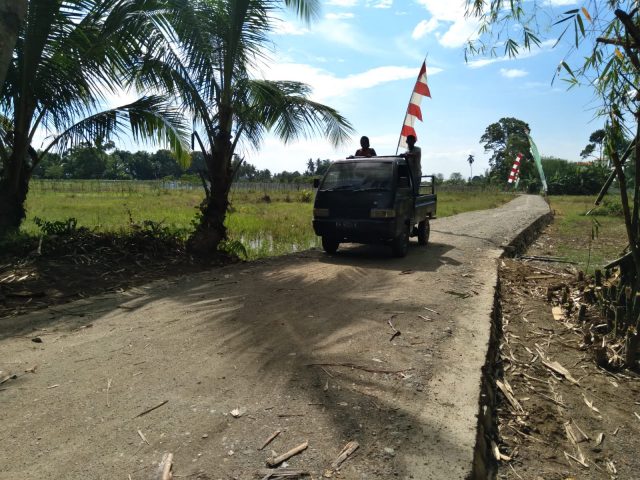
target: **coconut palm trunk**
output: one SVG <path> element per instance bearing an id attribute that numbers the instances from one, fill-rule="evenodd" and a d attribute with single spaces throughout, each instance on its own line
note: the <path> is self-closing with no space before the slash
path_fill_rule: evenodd
<path id="1" fill-rule="evenodd" d="M 309 99 L 310 91 L 308 86 L 299 82 L 262 80 L 253 78 L 249 68 L 265 62 L 271 42 L 269 37 L 277 11 L 282 8 L 292 8 L 302 19 L 309 20 L 317 17 L 320 2 L 316 0 L 194 0 L 189 2 L 187 9 L 176 10 L 172 23 L 180 51 L 165 50 L 165 72 L 193 115 L 198 142 L 205 159 L 206 171 L 201 173 L 204 179 L 205 197 L 201 204 L 199 222 L 188 243 L 191 251 L 200 255 L 207 256 L 215 253 L 220 242 L 227 238 L 225 222 L 229 206 L 229 194 L 233 178 L 232 159 L 237 148 L 258 148 L 266 132 L 272 132 L 285 142 L 307 137 L 309 133 L 319 133 L 335 146 L 347 140 L 352 129 L 348 121 L 332 108 Z M 158 79 L 153 76 L 145 76 L 141 81 L 156 84 Z"/>
<path id="2" fill-rule="evenodd" d="M 20 104 L 14 119 L 15 128 L 13 132 L 13 139 L 11 153 L 5 163 L 0 182 L 0 238 L 10 232 L 18 229 L 25 217 L 25 203 L 28 192 L 28 186 L 32 170 L 38 164 L 38 158 L 35 152 L 30 147 L 29 137 L 27 130 L 30 124 L 28 120 L 34 113 L 34 109 L 24 104 Z M 34 104 L 30 97 L 28 103 Z"/>
<path id="3" fill-rule="evenodd" d="M 17 169 L 13 168 L 5 178 L 0 179 L 0 238 L 10 232 L 18 229 L 25 216 L 25 204 L 28 192 L 29 174 L 23 169 Z"/>
<path id="4" fill-rule="evenodd" d="M 205 197 L 200 206 L 200 220 L 196 230 L 189 239 L 189 246 L 190 250 L 201 255 L 205 255 L 216 252 L 219 243 L 227 238 L 227 230 L 225 224 L 226 216 L 229 206 L 228 194 L 231 188 L 232 178 L 231 162 L 232 154 L 232 144 L 228 134 L 220 133 L 214 137 L 212 152 L 204 154 L 207 167 L 206 178 L 211 188 L 205 192 Z"/>

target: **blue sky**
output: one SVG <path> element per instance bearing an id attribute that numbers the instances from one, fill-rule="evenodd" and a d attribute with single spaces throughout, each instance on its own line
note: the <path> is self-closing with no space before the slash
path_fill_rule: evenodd
<path id="1" fill-rule="evenodd" d="M 320 20 L 307 25 L 284 12 L 273 37 L 275 48 L 267 65 L 256 66 L 257 74 L 267 78 L 305 81 L 313 88 L 313 98 L 338 109 L 355 127 L 352 144 L 336 150 L 324 139 L 317 137 L 285 145 L 269 136 L 258 151 L 243 151 L 247 161 L 261 169 L 303 171 L 309 158 L 337 159 L 356 152 L 360 135 L 368 135 L 378 154 L 394 154 L 410 95 L 423 59 L 427 56 L 428 83 L 433 97 L 422 101 L 423 122 L 416 123 L 424 173 L 441 173 L 448 177 L 453 171 L 469 176 L 468 154 L 475 155 L 474 174 L 482 173 L 488 166 L 488 157 L 479 141 L 487 125 L 509 115 L 528 122 L 541 154 L 576 161 L 591 132 L 602 127 L 602 120 L 595 118 L 596 103 L 590 88 L 584 87 L 568 90 L 561 80 L 551 84 L 554 72 L 567 53 L 570 45 L 563 43 L 552 49 L 555 39 L 551 30 L 542 46 L 515 59 L 502 58 L 500 48 L 496 58 L 474 58 L 466 64 L 464 56 L 464 43 L 475 30 L 475 21 L 464 18 L 463 0 L 324 0 Z M 546 0 L 547 7 L 562 13 L 576 3 L 565 0 Z"/>

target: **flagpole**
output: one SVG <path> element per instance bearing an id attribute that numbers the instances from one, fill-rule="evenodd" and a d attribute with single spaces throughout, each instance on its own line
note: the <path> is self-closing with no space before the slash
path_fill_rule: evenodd
<path id="1" fill-rule="evenodd" d="M 399 152 L 400 145 L 402 138 L 402 133 L 404 129 L 404 122 L 406 119 L 409 112 L 410 102 L 411 99 L 413 95 L 413 89 L 411 93 L 409 103 L 408 101 L 404 119 L 401 128 L 401 132 L 400 132 L 396 150 L 396 157 L 398 154 L 398 150 Z M 414 88 L 415 90 L 415 86 L 414 84 Z"/>
<path id="2" fill-rule="evenodd" d="M 420 72 L 417 78 L 416 77 L 416 82 L 414 83 L 414 87 L 411 92 L 409 100 L 407 103 L 407 107 L 403 121 L 396 150 L 396 155 L 398 155 L 398 150 L 399 150 L 402 137 L 402 132 L 404 128 L 404 122 L 406 119 L 409 112 L 410 105 L 411 103 L 411 99 L 415 90 L 415 87 L 420 77 Z M 424 56 L 423 64 L 427 65 L 426 64 L 426 60 L 428 56 L 428 54 Z"/>

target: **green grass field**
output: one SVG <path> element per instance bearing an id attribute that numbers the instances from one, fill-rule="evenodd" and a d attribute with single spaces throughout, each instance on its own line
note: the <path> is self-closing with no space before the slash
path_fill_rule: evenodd
<path id="1" fill-rule="evenodd" d="M 131 228 L 131 222 L 139 224 L 146 220 L 157 222 L 186 237 L 193 227 L 192 223 L 203 195 L 202 190 L 163 190 L 124 188 L 114 191 L 83 191 L 79 187 L 74 193 L 37 188 L 31 189 L 27 202 L 28 216 L 22 227 L 23 232 L 37 236 L 41 232 L 34 222 L 35 217 L 50 221 L 64 221 L 72 217 L 76 219 L 78 226 L 105 232 L 125 232 Z M 231 197 L 232 207 L 227 219 L 230 239 L 241 241 L 251 258 L 283 254 L 319 246 L 319 241 L 311 228 L 312 206 L 312 191 L 267 192 L 270 201 L 264 201 L 265 192 L 235 191 Z M 450 192 L 443 191 L 438 194 L 438 216 L 442 217 L 473 210 L 478 210 L 496 207 L 512 199 L 512 195 L 492 191 Z"/>
<path id="2" fill-rule="evenodd" d="M 626 233 L 623 217 L 619 216 L 602 215 L 604 208 L 595 209 L 592 215 L 585 215 L 592 207 L 596 196 L 551 196 L 550 205 L 555 212 L 555 218 L 551 230 L 555 244 L 550 247 L 550 253 L 579 263 L 579 268 L 591 272 L 612 260 L 619 257 L 622 251 L 627 246 Z M 607 198 L 615 203 L 618 198 L 612 195 Z"/>

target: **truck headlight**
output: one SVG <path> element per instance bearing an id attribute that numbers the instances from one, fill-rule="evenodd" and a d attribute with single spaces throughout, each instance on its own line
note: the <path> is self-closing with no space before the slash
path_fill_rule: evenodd
<path id="1" fill-rule="evenodd" d="M 372 218 L 395 218 L 396 215 L 395 210 L 391 209 L 371 209 L 370 216 Z"/>
<path id="2" fill-rule="evenodd" d="M 329 209 L 325 208 L 314 208 L 313 211 L 313 215 L 316 217 L 328 217 L 329 215 Z"/>

